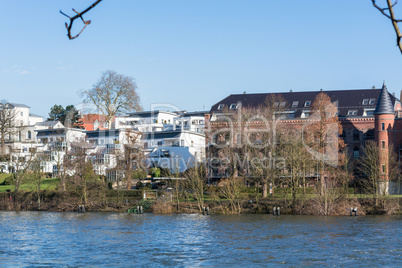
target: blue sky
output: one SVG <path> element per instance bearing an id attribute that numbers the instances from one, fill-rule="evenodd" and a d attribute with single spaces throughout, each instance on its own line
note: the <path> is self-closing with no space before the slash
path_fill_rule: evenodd
<path id="1" fill-rule="evenodd" d="M 189 111 L 208 109 L 213 105 L 230 94 L 249 93 L 315 90 L 352 89 L 379 87 L 385 79 L 389 91 L 399 95 L 402 88 L 402 56 L 396 46 L 394 33 L 391 23 L 374 8 L 369 0 L 352 1 L 292 0 L 283 1 L 253 0 L 104 0 L 84 17 L 93 21 L 77 40 L 68 40 L 64 24 L 66 19 L 58 10 L 72 14 L 71 8 L 82 10 L 91 4 L 93 0 L 34 0 L 0 0 L 2 11 L 0 18 L 0 99 L 29 105 L 33 113 L 47 116 L 50 109 L 54 104 L 79 106 L 81 100 L 77 92 L 82 89 L 89 89 L 106 69 L 110 69 L 135 78 L 144 109 L 148 111 L 153 103 L 168 103 Z M 402 19 L 402 2 L 396 11 Z"/>

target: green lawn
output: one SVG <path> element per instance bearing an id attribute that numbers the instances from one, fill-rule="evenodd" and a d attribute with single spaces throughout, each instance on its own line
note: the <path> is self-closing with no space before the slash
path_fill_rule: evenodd
<path id="1" fill-rule="evenodd" d="M 45 178 L 42 180 L 41 189 L 44 190 L 54 190 L 56 187 L 59 181 L 59 179 L 55 178 Z M 20 190 L 31 191 L 35 189 L 35 185 L 29 182 L 28 182 L 21 184 L 20 189 Z M 16 186 L 12 185 L 0 185 L 0 192 L 5 192 L 8 190 L 14 191 Z M 12 175 L 9 174 L 0 174 L 0 184 L 2 184 L 5 178 L 6 178 Z"/>

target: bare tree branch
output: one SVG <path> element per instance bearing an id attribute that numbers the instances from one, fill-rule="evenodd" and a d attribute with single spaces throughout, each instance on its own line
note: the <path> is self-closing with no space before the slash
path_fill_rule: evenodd
<path id="1" fill-rule="evenodd" d="M 376 0 L 372 0 L 373 6 L 379 10 L 384 16 L 391 20 L 392 23 L 396 34 L 396 41 L 401 53 L 402 53 L 402 44 L 401 39 L 402 41 L 402 36 L 398 23 L 402 21 L 401 19 L 397 19 L 395 18 L 394 9 L 393 9 L 396 4 L 397 4 L 398 0 L 396 0 L 393 4 L 391 0 L 386 0 L 387 2 L 387 8 L 383 8 L 377 5 Z"/>
<path id="2" fill-rule="evenodd" d="M 68 33 L 67 35 L 70 40 L 77 38 L 83 31 L 86 27 L 88 25 L 91 23 L 91 20 L 85 21 L 83 17 L 82 16 L 87 12 L 93 8 L 99 3 L 103 0 L 98 0 L 93 3 L 93 4 L 83 11 L 82 12 L 78 12 L 74 9 L 72 9 L 76 14 L 75 16 L 71 17 L 61 11 L 59 12 L 70 19 L 70 23 L 69 24 L 65 23 Z M 71 31 L 73 24 L 74 20 L 78 19 L 76 18 L 81 18 L 81 19 L 84 24 L 84 26 L 78 34 L 74 36 L 71 35 Z"/>

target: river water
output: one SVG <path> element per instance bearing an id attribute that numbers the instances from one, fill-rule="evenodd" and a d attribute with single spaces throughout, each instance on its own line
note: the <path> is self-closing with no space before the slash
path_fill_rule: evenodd
<path id="1" fill-rule="evenodd" d="M 256 266 L 382 266 L 396 267 L 402 266 L 402 216 L 321 217 L 313 216 L 232 215 L 228 216 L 220 215 L 203 216 L 198 214 L 172 215 L 100 213 L 16 212 L 0 212 L 0 267 L 98 267 L 102 266 L 117 267 L 148 267 L 173 266 L 184 267 L 207 266 L 221 267 Z"/>

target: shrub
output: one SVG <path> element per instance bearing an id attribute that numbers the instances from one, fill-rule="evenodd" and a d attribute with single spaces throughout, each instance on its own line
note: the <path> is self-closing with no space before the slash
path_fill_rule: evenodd
<path id="1" fill-rule="evenodd" d="M 141 198 L 142 196 L 142 191 L 130 190 L 109 190 L 106 192 L 106 196 L 109 197 L 115 197 L 119 196 L 124 197 L 134 197 Z"/>
<path id="2" fill-rule="evenodd" d="M 15 181 L 13 177 L 14 176 L 10 176 L 6 178 L 5 178 L 2 184 L 3 185 L 15 185 Z"/>

